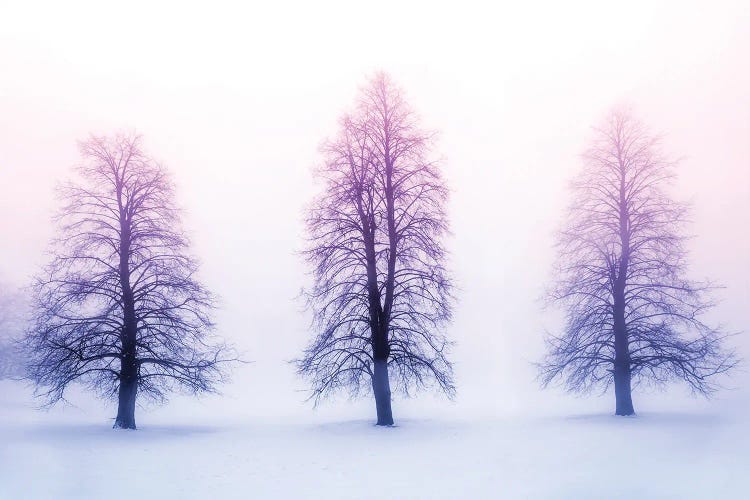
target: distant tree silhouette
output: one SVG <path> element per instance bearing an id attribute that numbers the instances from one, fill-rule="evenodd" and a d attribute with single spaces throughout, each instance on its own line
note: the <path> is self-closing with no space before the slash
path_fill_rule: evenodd
<path id="1" fill-rule="evenodd" d="M 0 283 L 0 380 L 7 378 L 20 378 L 23 374 L 23 367 L 17 347 L 17 343 L 23 332 L 23 317 L 26 306 L 23 294 L 4 283 Z"/>
<path id="2" fill-rule="evenodd" d="M 442 241 L 448 230 L 444 207 L 447 191 L 437 165 L 429 159 L 432 135 L 417 128 L 415 117 L 397 88 L 386 74 L 378 74 L 362 89 L 354 113 L 341 118 L 339 136 L 323 145 L 324 163 L 316 173 L 325 183 L 325 189 L 312 205 L 307 221 L 310 245 L 305 255 L 313 270 L 314 284 L 307 292 L 308 303 L 314 312 L 314 340 L 297 363 L 299 372 L 312 380 L 315 401 L 333 390 L 345 389 L 355 396 L 364 387 L 371 386 L 375 397 L 378 425 L 392 425 L 391 384 L 408 394 L 412 387 L 420 388 L 433 381 L 449 395 L 453 395 L 452 368 L 445 355 L 448 344 L 443 331 L 451 316 L 452 288 L 445 266 L 445 252 Z"/>
<path id="3" fill-rule="evenodd" d="M 726 334 L 701 322 L 701 314 L 712 306 L 706 295 L 712 286 L 685 279 L 686 255 L 682 232 L 688 207 L 672 200 L 666 190 L 674 176 L 675 163 L 664 156 L 658 139 L 626 111 L 618 110 L 611 113 L 596 133 L 592 145 L 583 155 L 585 167 L 573 184 L 573 198 L 565 228 L 559 236 L 555 287 L 550 291 L 549 300 L 563 305 L 567 313 L 565 328 L 560 336 L 548 336 L 548 355 L 540 366 L 542 383 L 546 385 L 559 378 L 573 391 L 584 391 L 598 385 L 607 388 L 614 382 L 617 415 L 634 415 L 630 384 L 641 381 L 662 384 L 672 380 L 684 380 L 694 391 L 707 395 L 717 388 L 713 376 L 726 372 L 736 364 L 734 353 L 723 349 L 722 342 Z"/>
<path id="4" fill-rule="evenodd" d="M 113 138 L 93 137 L 79 145 L 84 163 L 77 169 L 81 182 L 68 184 L 59 189 L 63 206 L 57 218 L 60 234 L 54 242 L 51 262 L 35 283 L 34 324 L 24 340 L 30 356 L 29 373 L 51 405 L 63 398 L 65 389 L 71 382 L 79 381 L 106 397 L 118 397 L 118 410 L 113 427 L 135 429 L 136 394 L 162 401 L 168 391 L 178 388 L 193 392 L 211 391 L 222 378 L 222 363 L 232 358 L 231 348 L 212 342 L 212 296 L 195 278 L 198 264 L 187 254 L 188 241 L 180 229 L 180 214 L 173 201 L 173 187 L 167 171 L 142 152 L 139 137 L 119 135 Z"/>

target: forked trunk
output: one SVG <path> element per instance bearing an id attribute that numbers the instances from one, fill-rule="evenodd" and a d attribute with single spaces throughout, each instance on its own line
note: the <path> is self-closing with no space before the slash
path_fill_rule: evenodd
<path id="1" fill-rule="evenodd" d="M 374 371 L 372 379 L 373 390 L 376 403 L 377 419 L 377 425 L 382 426 L 390 426 L 394 424 L 391 406 L 391 394 L 389 380 L 387 360 L 374 360 Z"/>

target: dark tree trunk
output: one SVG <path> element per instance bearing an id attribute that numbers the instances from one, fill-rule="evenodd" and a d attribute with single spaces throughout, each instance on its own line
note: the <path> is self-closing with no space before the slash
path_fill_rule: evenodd
<path id="1" fill-rule="evenodd" d="M 377 419 L 377 425 L 382 426 L 390 426 L 394 424 L 391 406 L 391 395 L 387 362 L 386 360 L 378 360 L 376 359 L 374 363 L 374 371 L 372 379 L 373 390 L 376 403 Z"/>
<path id="2" fill-rule="evenodd" d="M 394 423 L 392 415 L 391 402 L 391 395 L 387 362 L 390 355 L 389 332 L 390 318 L 394 298 L 395 272 L 397 253 L 397 236 L 395 222 L 394 196 L 393 181 L 393 161 L 390 155 L 390 135 L 386 132 L 384 146 L 386 174 L 385 197 L 386 201 L 387 227 L 389 246 L 387 272 L 385 284 L 385 296 L 379 323 L 379 332 L 374 344 L 374 360 L 373 389 L 375 394 L 378 420 L 376 425 L 390 426 Z M 384 102 L 384 129 L 390 130 L 387 103 Z"/>
<path id="3" fill-rule="evenodd" d="M 626 296 L 625 292 L 628 278 L 628 272 L 630 261 L 630 217 L 626 194 L 626 169 L 624 164 L 620 163 L 619 212 L 619 232 L 621 244 L 621 253 L 617 267 L 616 277 L 613 284 L 613 320 L 615 355 L 613 376 L 614 380 L 616 400 L 616 415 L 626 416 L 634 414 L 631 391 L 631 364 L 626 316 Z"/>
<path id="4" fill-rule="evenodd" d="M 634 415 L 631 392 L 631 364 L 627 328 L 625 317 L 624 280 L 617 280 L 614 289 L 614 305 L 613 309 L 615 357 L 613 374 L 616 399 L 616 415 Z"/>
<path id="5" fill-rule="evenodd" d="M 134 413 L 137 390 L 139 370 L 137 358 L 137 322 L 134 297 L 130 281 L 129 257 L 130 253 L 131 233 L 130 218 L 126 208 L 120 202 L 120 282 L 122 290 L 123 322 L 121 337 L 121 358 L 120 381 L 118 399 L 118 412 L 113 428 L 136 429 Z M 121 196 L 121 189 L 118 188 L 118 196 Z"/>
<path id="6" fill-rule="evenodd" d="M 137 370 L 133 363 L 127 363 L 123 359 L 123 368 L 121 371 L 118 401 L 118 411 L 113 428 L 128 429 L 136 429 L 135 416 L 135 406 L 137 390 Z M 125 364 L 131 364 L 133 368 L 126 368 Z"/>
<path id="7" fill-rule="evenodd" d="M 370 229 L 365 235 L 366 254 L 371 341 L 374 363 L 372 378 L 372 387 L 376 404 L 377 420 L 377 425 L 388 426 L 393 425 L 393 420 L 391 406 L 391 397 L 387 361 L 390 354 L 390 348 L 388 340 L 388 329 L 389 319 L 381 304 L 381 297 L 377 279 L 377 272 L 373 227 L 368 221 L 363 212 L 359 210 L 363 226 Z"/>
<path id="8" fill-rule="evenodd" d="M 627 416 L 634 415 L 634 411 L 631 392 L 631 376 L 629 366 L 620 364 L 616 364 L 614 372 L 614 379 L 616 402 L 616 415 L 621 416 Z"/>
<path id="9" fill-rule="evenodd" d="M 615 355 L 613 375 L 614 381 L 616 400 L 616 415 L 621 415 L 625 416 L 634 414 L 631 392 L 631 367 L 627 329 L 625 318 L 624 295 L 622 286 L 615 285 L 614 308 L 614 335 Z"/>
<path id="10" fill-rule="evenodd" d="M 376 402 L 377 418 L 377 425 L 386 426 L 390 426 L 394 423 L 392 415 L 391 402 L 391 395 L 388 370 L 388 358 L 390 355 L 390 347 L 388 341 L 388 331 L 387 320 L 381 315 L 378 328 L 373 343 L 373 349 L 374 367 L 372 379 L 373 391 Z"/>
<path id="11" fill-rule="evenodd" d="M 125 295 L 125 306 L 124 323 L 122 339 L 122 349 L 118 406 L 118 412 L 114 428 L 136 429 L 134 414 L 139 372 L 136 349 L 136 340 L 137 328 L 131 292 L 129 290 Z"/>

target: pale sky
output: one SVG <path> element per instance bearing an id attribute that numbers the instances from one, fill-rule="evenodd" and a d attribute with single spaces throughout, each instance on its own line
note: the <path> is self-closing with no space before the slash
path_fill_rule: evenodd
<path id="1" fill-rule="evenodd" d="M 305 384 L 285 361 L 297 356 L 310 338 L 308 317 L 295 297 L 307 281 L 300 257 L 303 209 L 315 191 L 310 169 L 319 159 L 317 144 L 336 131 L 337 117 L 350 106 L 357 90 L 375 69 L 389 72 L 421 116 L 423 126 L 440 131 L 438 149 L 452 193 L 449 211 L 454 235 L 448 242 L 460 291 L 455 321 L 449 331 L 455 342 L 457 397 L 455 404 L 425 397 L 393 408 L 428 403 L 447 411 L 529 411 L 572 400 L 557 390 L 539 391 L 531 364 L 541 356 L 543 330 L 559 327 L 558 314 L 541 310 L 540 298 L 551 273 L 553 235 L 568 201 L 567 183 L 576 171 L 592 126 L 614 105 L 626 102 L 652 130 L 663 132 L 666 152 L 682 159 L 675 195 L 694 202 L 691 249 L 691 277 L 713 279 L 727 286 L 716 297 L 722 301 L 710 317 L 733 331 L 748 331 L 750 321 L 750 11 L 748 2 L 486 2 L 357 2 L 243 3 L 205 2 L 203 8 L 157 2 L 0 2 L 0 280 L 22 286 L 45 260 L 44 251 L 52 234 L 53 188 L 78 160 L 76 141 L 89 135 L 132 129 L 144 135 L 148 151 L 172 170 L 205 283 L 222 297 L 218 333 L 236 343 L 254 363 L 239 368 L 221 403 L 230 411 L 253 412 L 260 403 L 269 413 L 302 412 Z M 748 403 L 748 391 L 728 391 L 720 399 Z M 594 403 L 573 399 L 571 404 L 609 409 L 612 396 Z M 750 359 L 750 342 L 743 335 L 733 340 Z M 736 378 L 750 382 L 746 370 Z"/>

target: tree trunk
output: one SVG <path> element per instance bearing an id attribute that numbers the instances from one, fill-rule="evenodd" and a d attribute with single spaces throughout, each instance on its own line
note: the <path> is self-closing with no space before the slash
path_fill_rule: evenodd
<path id="1" fill-rule="evenodd" d="M 614 375 L 614 379 L 616 402 L 616 415 L 621 416 L 627 416 L 634 415 L 634 411 L 631 392 L 631 380 L 630 367 L 622 363 L 618 363 L 615 367 Z"/>
<path id="2" fill-rule="evenodd" d="M 616 415 L 621 415 L 625 416 L 634 414 L 631 392 L 631 366 L 627 329 L 625 318 L 624 301 L 622 292 L 618 290 L 619 293 L 615 293 L 614 318 L 614 336 L 615 354 L 613 375 L 615 388 L 616 404 Z"/>
<path id="3" fill-rule="evenodd" d="M 634 414 L 631 392 L 631 374 L 629 346 L 628 342 L 627 331 L 624 315 L 624 306 L 621 305 L 622 301 L 616 298 L 615 303 L 614 333 L 615 347 L 614 372 L 613 374 L 616 400 L 616 415 L 620 415 L 625 416 Z"/>
<path id="4" fill-rule="evenodd" d="M 630 243 L 630 221 L 629 206 L 627 201 L 626 176 L 626 168 L 624 163 L 620 160 L 619 215 L 619 233 L 621 244 L 621 250 L 613 292 L 613 318 L 615 357 L 614 362 L 614 379 L 616 402 L 616 415 L 626 416 L 634 414 L 631 391 L 631 363 L 629 347 L 628 328 L 626 320 L 626 289 L 631 248 Z"/>
<path id="5" fill-rule="evenodd" d="M 382 426 L 390 426 L 394 424 L 391 406 L 391 394 L 389 380 L 387 360 L 374 360 L 374 371 L 372 379 L 373 390 L 376 403 L 377 419 L 377 425 Z"/>
<path id="6" fill-rule="evenodd" d="M 136 429 L 134 413 L 137 390 L 139 370 L 137 358 L 137 323 L 133 293 L 130 281 L 130 264 L 129 260 L 131 240 L 131 231 L 130 220 L 127 211 L 122 202 L 122 189 L 121 184 L 118 188 L 118 201 L 120 208 L 120 259 L 119 276 L 122 289 L 123 323 L 121 337 L 121 356 L 120 381 L 118 399 L 118 412 L 113 428 Z"/>
<path id="7" fill-rule="evenodd" d="M 613 376 L 614 380 L 616 400 L 616 415 L 634 415 L 631 392 L 631 365 L 627 325 L 625 317 L 624 279 L 618 279 L 615 286 L 613 314 L 614 325 L 614 342 L 615 352 Z M 623 267 L 620 272 L 624 274 Z"/>
<path id="8" fill-rule="evenodd" d="M 137 388 L 137 368 L 132 357 L 125 357 L 122 362 L 118 399 L 118 411 L 113 428 L 128 429 L 136 430 L 135 415 L 134 417 Z"/>

